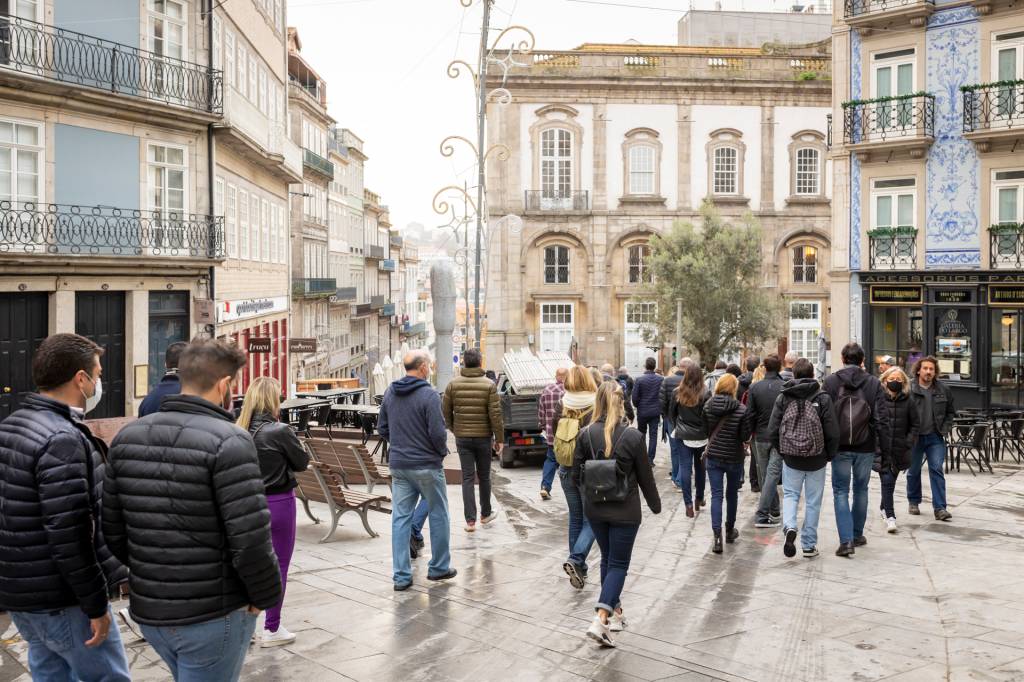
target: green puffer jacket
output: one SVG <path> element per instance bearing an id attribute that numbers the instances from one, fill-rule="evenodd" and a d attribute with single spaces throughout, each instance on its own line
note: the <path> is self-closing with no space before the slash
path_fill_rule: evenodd
<path id="1" fill-rule="evenodd" d="M 462 368 L 460 376 L 453 378 L 445 390 L 443 398 L 443 414 L 448 429 L 452 431 L 457 438 L 484 438 L 493 436 L 497 443 L 504 442 L 503 423 L 500 403 L 495 384 L 485 376 L 483 368 Z"/>

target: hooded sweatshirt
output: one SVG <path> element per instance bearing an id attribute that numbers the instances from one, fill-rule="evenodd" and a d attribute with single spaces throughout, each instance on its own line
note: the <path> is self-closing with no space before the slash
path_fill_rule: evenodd
<path id="1" fill-rule="evenodd" d="M 888 457 L 891 438 L 890 418 L 886 394 L 878 379 L 858 366 L 847 365 L 842 369 L 828 376 L 824 382 L 824 389 L 830 396 L 834 409 L 838 409 L 840 387 L 845 386 L 850 390 L 857 391 L 870 408 L 872 413 L 867 437 L 861 442 L 839 446 L 843 451 L 855 453 L 875 453 L 877 447 L 884 458 Z"/>
<path id="2" fill-rule="evenodd" d="M 384 394 L 378 420 L 378 432 L 389 444 L 389 464 L 392 469 L 440 469 L 447 452 L 446 429 L 441 407 L 441 398 L 431 385 L 423 379 L 407 375 L 391 384 Z"/>
<path id="3" fill-rule="evenodd" d="M 742 464 L 745 456 L 743 445 L 751 437 L 751 425 L 746 416 L 746 407 L 742 405 L 733 397 L 722 394 L 715 394 L 706 402 L 702 416 L 709 440 L 706 452 L 708 458 L 715 459 L 727 464 Z M 715 428 L 720 424 L 723 424 L 716 434 Z"/>
<path id="4" fill-rule="evenodd" d="M 766 442 L 770 442 L 777 452 L 783 453 L 788 449 L 780 446 L 780 429 L 782 418 L 788 405 L 795 400 L 807 400 L 817 412 L 822 428 L 824 439 L 824 451 L 818 455 L 809 457 L 783 455 L 784 463 L 791 468 L 803 471 L 816 471 L 822 468 L 833 459 L 838 449 L 839 439 L 838 423 L 830 396 L 821 390 L 818 381 L 813 378 L 801 378 L 787 382 L 777 398 L 766 433 Z"/>

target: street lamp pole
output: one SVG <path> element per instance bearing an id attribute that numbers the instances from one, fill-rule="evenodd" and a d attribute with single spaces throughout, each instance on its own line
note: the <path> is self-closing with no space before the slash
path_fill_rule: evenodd
<path id="1" fill-rule="evenodd" d="M 483 15 L 480 42 L 479 62 L 477 82 L 478 110 L 477 115 L 477 143 L 478 171 L 475 258 L 474 323 L 475 336 L 473 345 L 479 350 L 481 346 L 480 292 L 482 230 L 483 226 L 485 174 L 486 170 L 485 165 L 486 160 L 485 135 L 487 89 L 486 85 L 488 62 L 489 25 L 491 8 L 494 0 L 483 0 Z"/>

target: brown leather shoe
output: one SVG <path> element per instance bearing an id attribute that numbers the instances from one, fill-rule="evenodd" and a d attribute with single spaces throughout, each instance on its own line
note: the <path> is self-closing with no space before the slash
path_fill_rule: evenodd
<path id="1" fill-rule="evenodd" d="M 692 505 L 687 505 L 686 508 L 686 516 L 689 518 L 694 518 L 695 514 L 694 506 Z"/>

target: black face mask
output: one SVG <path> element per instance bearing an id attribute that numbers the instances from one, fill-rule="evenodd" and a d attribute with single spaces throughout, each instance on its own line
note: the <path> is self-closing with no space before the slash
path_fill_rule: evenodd
<path id="1" fill-rule="evenodd" d="M 889 381 L 886 385 L 889 390 L 894 393 L 901 393 L 903 385 L 901 381 Z"/>

